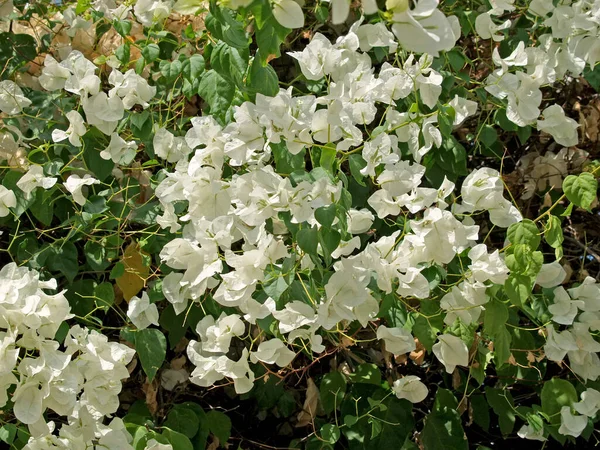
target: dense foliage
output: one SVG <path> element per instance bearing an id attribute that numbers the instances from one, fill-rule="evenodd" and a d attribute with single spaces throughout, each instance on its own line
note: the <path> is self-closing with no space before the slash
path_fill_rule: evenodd
<path id="1" fill-rule="evenodd" d="M 540 441 L 539 446 L 592 446 L 599 442 L 600 353 L 600 221 L 597 198 L 600 148 L 600 0 L 362 0 L 300 1 L 288 0 L 82 0 L 75 2 L 0 0 L 0 442 L 13 449 L 193 450 L 224 448 L 464 449 Z"/>

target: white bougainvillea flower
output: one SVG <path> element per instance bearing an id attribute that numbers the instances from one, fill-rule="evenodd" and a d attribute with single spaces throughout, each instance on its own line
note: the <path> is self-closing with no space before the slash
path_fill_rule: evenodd
<path id="1" fill-rule="evenodd" d="M 484 244 L 475 245 L 469 252 L 467 256 L 471 259 L 472 263 L 469 267 L 473 279 L 482 283 L 489 280 L 497 284 L 503 284 L 508 277 L 509 270 L 497 250 L 490 254 L 487 253 L 487 246 Z"/>
<path id="2" fill-rule="evenodd" d="M 153 147 L 157 156 L 166 160 L 169 162 L 176 162 L 187 157 L 191 153 L 192 149 L 188 146 L 184 137 L 175 136 L 165 128 L 161 127 L 156 129 L 153 141 Z"/>
<path id="3" fill-rule="evenodd" d="M 428 387 L 422 382 L 421 382 L 419 377 L 412 375 L 408 375 L 393 382 L 392 390 L 399 399 L 405 399 L 413 403 L 418 403 L 423 401 L 428 396 Z"/>
<path id="4" fill-rule="evenodd" d="M 8 80 L 0 81 L 0 111 L 12 115 L 22 113 L 23 108 L 31 105 L 32 101 L 25 97 L 20 87 L 12 81 Z"/>
<path id="5" fill-rule="evenodd" d="M 149 27 L 155 22 L 159 22 L 167 18 L 171 12 L 172 2 L 168 0 L 164 1 L 160 0 L 137 0 L 137 1 L 134 7 L 134 13 L 139 22 L 143 25 Z"/>
<path id="6" fill-rule="evenodd" d="M 301 301 L 296 300 L 290 302 L 285 305 L 283 310 L 276 311 L 272 311 L 273 317 L 279 321 L 279 329 L 281 333 L 285 334 L 304 326 L 311 325 L 316 322 L 316 313 L 313 307 Z"/>
<path id="7" fill-rule="evenodd" d="M 515 10 L 514 1 L 516 0 L 490 0 L 490 4 L 492 7 L 491 14 L 496 15 L 500 15 L 506 12 L 511 12 Z"/>
<path id="8" fill-rule="evenodd" d="M 573 408 L 580 414 L 584 415 L 591 418 L 594 418 L 600 409 L 600 392 L 592 388 L 589 388 L 581 394 L 581 401 L 573 404 Z"/>
<path id="9" fill-rule="evenodd" d="M 109 97 L 105 92 L 99 92 L 98 94 L 82 99 L 82 104 L 88 124 L 95 126 L 102 132 L 107 135 L 112 134 L 116 128 L 119 120 L 123 118 L 125 109 L 122 100 L 116 95 Z"/>
<path id="10" fill-rule="evenodd" d="M 481 38 L 486 40 L 491 39 L 496 42 L 504 41 L 504 35 L 497 32 L 506 29 L 510 27 L 512 21 L 508 20 L 497 26 L 493 21 L 491 16 L 491 12 L 484 12 L 476 17 L 475 22 L 475 28 L 477 33 Z"/>
<path id="11" fill-rule="evenodd" d="M 449 105 L 453 107 L 455 112 L 455 116 L 453 124 L 455 127 L 461 124 L 469 117 L 475 115 L 478 109 L 478 103 L 455 95 L 454 99 L 449 102 Z"/>
<path id="12" fill-rule="evenodd" d="M 228 353 L 231 341 L 234 336 L 242 336 L 245 331 L 245 325 L 238 314 L 228 315 L 223 313 L 216 321 L 212 316 L 208 315 L 198 322 L 196 328 L 196 332 L 200 337 L 203 351 L 211 353 Z"/>
<path id="13" fill-rule="evenodd" d="M 116 163 L 126 165 L 130 163 L 134 159 L 137 152 L 138 144 L 134 141 L 126 141 L 120 137 L 117 133 L 112 133 L 109 145 L 99 153 L 101 157 L 106 160 L 111 160 Z"/>
<path id="14" fill-rule="evenodd" d="M 542 120 L 537 120 L 537 126 L 538 130 L 543 131 L 551 135 L 557 143 L 566 147 L 576 146 L 579 142 L 577 131 L 579 124 L 574 120 L 566 116 L 563 108 L 559 105 L 553 105 L 543 110 L 542 114 L 545 118 Z"/>
<path id="15" fill-rule="evenodd" d="M 581 306 L 584 305 L 584 301 L 573 301 L 565 289 L 561 285 L 554 290 L 554 299 L 552 304 L 548 306 L 548 310 L 552 315 L 552 320 L 557 323 L 565 325 L 571 325 L 573 322 Z"/>
<path id="16" fill-rule="evenodd" d="M 568 436 L 579 437 L 588 424 L 588 417 L 584 415 L 574 415 L 571 410 L 571 406 L 563 406 L 560 411 L 561 417 L 561 424 L 558 432 L 563 435 Z"/>
<path id="17" fill-rule="evenodd" d="M 600 311 L 600 283 L 599 285 L 593 277 L 587 276 L 580 285 L 575 288 L 569 289 L 568 291 L 571 297 L 575 300 L 579 300 L 583 301 L 583 306 L 579 307 L 584 311 L 595 312 Z"/>
<path id="18" fill-rule="evenodd" d="M 536 278 L 535 283 L 545 288 L 550 288 L 555 287 L 561 284 L 566 279 L 567 274 L 561 264 L 557 261 L 551 262 L 553 263 L 543 264 Z"/>
<path id="19" fill-rule="evenodd" d="M 17 183 L 17 186 L 26 194 L 26 198 L 30 198 L 32 191 L 41 186 L 44 189 L 51 189 L 56 183 L 58 178 L 50 177 L 44 177 L 43 168 L 41 165 L 31 165 L 27 173 L 22 176 Z"/>
<path id="20" fill-rule="evenodd" d="M 160 443 L 154 439 L 149 439 L 151 440 L 148 440 L 145 447 L 144 446 L 144 450 L 173 450 L 173 446 L 170 444 L 166 444 Z"/>
<path id="21" fill-rule="evenodd" d="M 33 380 L 20 385 L 16 390 L 11 400 L 14 402 L 13 413 L 18 420 L 25 424 L 33 424 L 42 418 L 44 393 L 43 391 L 48 389 L 40 389 L 40 380 Z"/>
<path id="22" fill-rule="evenodd" d="M 66 189 L 72 194 L 74 201 L 78 204 L 82 206 L 86 203 L 86 199 L 82 192 L 83 187 L 93 185 L 101 182 L 90 175 L 86 173 L 83 177 L 73 174 L 63 183 Z"/>
<path id="23" fill-rule="evenodd" d="M 5 217 L 10 213 L 9 208 L 14 208 L 17 204 L 17 200 L 15 195 L 12 190 L 8 189 L 4 186 L 0 185 L 0 217 Z"/>
<path id="24" fill-rule="evenodd" d="M 457 21 L 450 20 L 441 12 L 437 8 L 440 0 L 416 0 L 414 9 L 409 9 L 409 0 L 396 0 L 387 7 L 394 12 L 392 30 L 398 39 L 401 47 L 409 52 L 426 53 L 437 57 L 440 51 L 445 51 L 453 48 L 460 34 L 460 27 Z"/>
<path id="25" fill-rule="evenodd" d="M 263 341 L 258 347 L 257 351 L 251 353 L 250 358 L 253 363 L 257 363 L 259 361 L 269 364 L 276 364 L 281 367 L 285 367 L 289 365 L 295 357 L 297 355 L 292 351 L 279 339 L 275 338 L 267 341 Z"/>
<path id="26" fill-rule="evenodd" d="M 43 88 L 49 91 L 53 91 L 61 89 L 64 89 L 66 81 L 70 78 L 72 74 L 67 68 L 60 64 L 49 54 L 47 54 L 44 61 L 44 67 L 42 68 L 42 72 L 38 79 Z"/>
<path id="27" fill-rule="evenodd" d="M 68 139 L 71 144 L 76 147 L 82 147 L 81 138 L 86 132 L 86 127 L 82 116 L 77 111 L 73 110 L 67 113 L 66 116 L 69 122 L 69 126 L 66 131 L 60 130 L 53 130 L 52 135 L 52 140 L 55 142 L 61 142 Z"/>
<path id="28" fill-rule="evenodd" d="M 145 292 L 143 292 L 141 297 L 133 297 L 129 302 L 127 313 L 127 315 L 134 325 L 140 330 L 144 329 L 152 324 L 158 326 L 159 313 L 156 304 L 150 302 L 149 295 Z"/>
<path id="29" fill-rule="evenodd" d="M 415 350 L 416 346 L 413 335 L 409 331 L 399 327 L 389 328 L 383 325 L 380 325 L 377 330 L 377 339 L 383 340 L 385 344 L 385 349 L 392 354 L 397 355 L 405 354 Z"/>
<path id="30" fill-rule="evenodd" d="M 574 336 L 568 329 L 561 332 L 555 330 L 553 325 L 548 325 L 546 328 L 547 338 L 544 347 L 544 352 L 547 358 L 556 362 L 562 361 L 569 351 L 578 351 L 578 346 Z"/>
<path id="31" fill-rule="evenodd" d="M 537 430 L 532 426 L 526 422 L 519 430 L 517 434 L 520 438 L 525 439 L 541 441 L 543 442 L 547 440 L 543 434 L 543 426 L 541 429 Z"/>
<path id="32" fill-rule="evenodd" d="M 272 6 L 272 11 L 275 18 L 282 26 L 292 29 L 301 28 L 304 26 L 304 14 L 299 4 L 292 0 L 274 0 Z"/>
<path id="33" fill-rule="evenodd" d="M 434 344 L 432 349 L 434 354 L 446 368 L 447 373 L 452 373 L 456 366 L 468 366 L 469 358 L 469 353 L 466 344 L 458 337 L 448 334 L 443 334 L 438 337 L 438 342 Z"/>
<path id="34" fill-rule="evenodd" d="M 360 210 L 352 209 L 348 210 L 348 232 L 355 234 L 362 234 L 368 231 L 372 225 L 374 220 L 374 215 L 367 209 L 365 208 Z"/>
<path id="35" fill-rule="evenodd" d="M 135 70 L 131 69 L 124 73 L 124 74 L 117 70 L 113 70 L 109 76 L 109 83 L 114 86 L 109 92 L 109 97 L 116 95 L 122 99 L 124 108 L 129 110 L 136 104 L 141 105 L 145 110 L 149 105 L 149 101 L 153 98 L 156 93 L 156 86 L 150 86 L 146 80 L 135 72 Z"/>
<path id="36" fill-rule="evenodd" d="M 331 0 L 331 12 L 332 14 L 331 21 L 334 25 L 341 24 L 346 21 L 348 17 L 350 9 L 350 0 Z"/>
<path id="37" fill-rule="evenodd" d="M 395 53 L 398 45 L 392 33 L 387 28 L 384 22 L 379 22 L 375 24 L 368 24 L 360 25 L 356 31 L 356 34 L 359 39 L 360 44 L 360 48 L 363 52 L 367 52 L 373 48 L 388 48 L 389 53 Z M 365 1 L 363 1 L 363 6 L 365 5 Z"/>

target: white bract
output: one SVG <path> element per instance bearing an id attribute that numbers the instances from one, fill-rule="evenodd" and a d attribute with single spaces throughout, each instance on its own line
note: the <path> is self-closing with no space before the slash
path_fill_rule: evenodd
<path id="1" fill-rule="evenodd" d="M 82 177 L 78 175 L 74 174 L 69 176 L 69 177 L 64 183 L 65 188 L 72 194 L 74 201 L 78 204 L 82 206 L 86 203 L 86 199 L 82 191 L 84 186 L 88 186 L 100 183 L 100 181 L 87 174 Z"/>
<path id="2" fill-rule="evenodd" d="M 143 292 L 141 297 L 134 297 L 129 300 L 127 315 L 134 325 L 140 330 L 144 329 L 152 324 L 158 326 L 159 315 L 156 304 L 151 303 L 147 293 Z"/>
<path id="3" fill-rule="evenodd" d="M 8 80 L 0 81 L 0 111 L 12 115 L 21 113 L 23 109 L 32 103 L 24 94 L 20 87 L 12 81 Z"/>
<path id="4" fill-rule="evenodd" d="M 30 198 L 32 193 L 37 187 L 41 187 L 44 189 L 50 189 L 57 183 L 57 179 L 53 177 L 45 177 L 43 171 L 43 167 L 39 165 L 31 165 L 27 173 L 22 176 L 17 183 L 17 186 L 26 194 L 26 198 Z"/>
<path id="5" fill-rule="evenodd" d="M 428 387 L 422 382 L 421 382 L 419 377 L 412 375 L 408 375 L 393 382 L 392 390 L 399 399 L 405 399 L 413 403 L 420 403 L 428 396 Z"/>
<path id="6" fill-rule="evenodd" d="M 448 334 L 445 334 L 438 336 L 438 342 L 434 344 L 432 350 L 435 355 L 445 367 L 447 373 L 452 373 L 456 366 L 468 366 L 469 360 L 469 353 L 466 344 L 458 337 Z"/>

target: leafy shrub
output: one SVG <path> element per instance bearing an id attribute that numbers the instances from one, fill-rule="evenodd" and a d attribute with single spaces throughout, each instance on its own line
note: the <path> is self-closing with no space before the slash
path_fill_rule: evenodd
<path id="1" fill-rule="evenodd" d="M 299 2 L 291 0 L 200 1 L 196 0 L 38 2 L 0 1 L 0 111 L 0 217 L 3 266 L 0 270 L 0 440 L 14 449 L 213 449 L 237 444 L 239 448 L 462 449 L 496 445 L 500 439 L 522 438 L 562 445 L 592 445 L 600 402 L 600 299 L 597 210 L 598 117 L 600 1 L 478 0 L 470 2 L 426 0 Z"/>

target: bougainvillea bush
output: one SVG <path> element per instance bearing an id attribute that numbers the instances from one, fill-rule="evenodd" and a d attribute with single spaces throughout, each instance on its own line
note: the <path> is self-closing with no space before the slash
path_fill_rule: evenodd
<path id="1" fill-rule="evenodd" d="M 363 0 L 300 1 L 288 0 L 81 0 L 77 2 L 0 0 L 0 447 L 15 449 L 126 450 L 275 449 L 451 449 L 592 447 L 599 443 L 600 395 L 600 221 L 597 197 L 600 150 L 600 0 Z"/>

